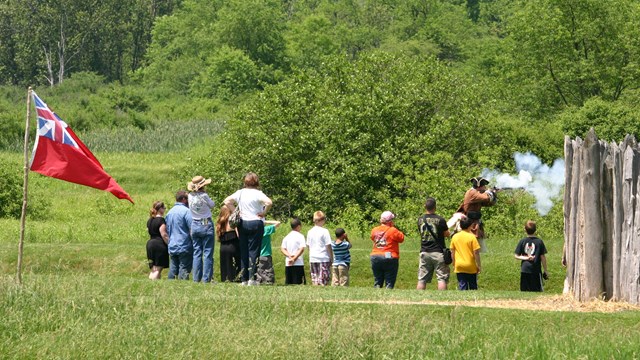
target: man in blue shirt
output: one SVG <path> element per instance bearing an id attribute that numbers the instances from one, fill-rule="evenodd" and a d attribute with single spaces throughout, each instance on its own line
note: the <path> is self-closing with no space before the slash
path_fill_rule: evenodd
<path id="1" fill-rule="evenodd" d="M 190 210 L 188 206 L 188 192 L 179 190 L 176 194 L 176 202 L 166 216 L 166 226 L 169 237 L 168 249 L 170 257 L 170 267 L 168 277 L 170 279 L 175 279 L 176 275 L 182 280 L 188 280 L 192 267 L 193 246 L 190 234 L 190 230 L 192 220 Z"/>

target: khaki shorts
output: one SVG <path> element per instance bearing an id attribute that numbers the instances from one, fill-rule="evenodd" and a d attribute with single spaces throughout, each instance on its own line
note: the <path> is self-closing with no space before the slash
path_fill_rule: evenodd
<path id="1" fill-rule="evenodd" d="M 418 282 L 431 283 L 435 271 L 437 281 L 442 281 L 448 283 L 450 274 L 450 267 L 444 263 L 444 255 L 439 252 L 420 252 L 420 261 L 418 273 Z"/>
<path id="2" fill-rule="evenodd" d="M 349 286 L 349 266 L 345 265 L 333 265 L 332 268 L 332 286 Z"/>

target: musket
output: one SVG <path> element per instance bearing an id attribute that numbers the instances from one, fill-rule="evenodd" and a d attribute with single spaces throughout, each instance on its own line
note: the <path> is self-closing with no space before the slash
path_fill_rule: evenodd
<path id="1" fill-rule="evenodd" d="M 526 188 L 524 187 L 504 187 L 500 188 L 496 187 L 493 187 L 492 190 L 497 191 L 511 191 L 522 190 L 526 190 Z"/>

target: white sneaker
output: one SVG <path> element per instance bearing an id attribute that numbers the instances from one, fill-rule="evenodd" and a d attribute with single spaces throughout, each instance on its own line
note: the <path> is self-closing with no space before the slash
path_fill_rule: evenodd
<path id="1" fill-rule="evenodd" d="M 249 280 L 248 282 L 248 286 L 256 286 L 260 284 L 257 281 L 253 280 Z"/>
<path id="2" fill-rule="evenodd" d="M 248 282 L 246 281 L 242 281 L 240 285 L 243 286 L 247 286 L 248 284 Z"/>

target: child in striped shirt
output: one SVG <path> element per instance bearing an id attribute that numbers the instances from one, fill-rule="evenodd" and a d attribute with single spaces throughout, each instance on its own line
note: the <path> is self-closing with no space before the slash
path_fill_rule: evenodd
<path id="1" fill-rule="evenodd" d="M 335 230 L 336 240 L 331 242 L 331 247 L 333 251 L 332 278 L 332 286 L 348 286 L 349 282 L 350 254 L 349 250 L 352 246 L 344 229 L 342 228 L 338 228 Z"/>

